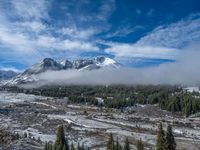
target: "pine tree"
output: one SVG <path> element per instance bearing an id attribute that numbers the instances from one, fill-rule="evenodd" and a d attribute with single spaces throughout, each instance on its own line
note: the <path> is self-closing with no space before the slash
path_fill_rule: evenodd
<path id="1" fill-rule="evenodd" d="M 62 146 L 62 148 L 65 142 L 64 131 L 64 129 L 62 125 L 58 127 L 57 132 L 56 140 L 55 145 L 57 147 Z"/>
<path id="2" fill-rule="evenodd" d="M 65 148 L 66 150 L 70 150 L 69 143 L 68 144 L 68 139 L 65 139 Z"/>
<path id="3" fill-rule="evenodd" d="M 73 144 L 73 142 L 71 145 L 71 149 L 69 150 L 75 150 L 75 148 Z"/>
<path id="4" fill-rule="evenodd" d="M 48 150 L 48 143 L 46 141 L 45 145 L 44 150 Z"/>
<path id="5" fill-rule="evenodd" d="M 122 148 L 119 142 L 118 138 L 117 136 L 116 143 L 115 150 L 122 150 Z"/>
<path id="6" fill-rule="evenodd" d="M 80 143 L 78 143 L 77 148 L 77 150 L 80 150 L 81 148 Z"/>
<path id="7" fill-rule="evenodd" d="M 56 140 L 55 145 L 55 149 L 58 150 L 69 150 L 69 148 L 68 141 L 65 139 L 65 135 L 63 126 L 62 125 L 58 127 L 57 132 Z"/>
<path id="8" fill-rule="evenodd" d="M 144 147 L 141 139 L 137 141 L 137 150 L 144 150 Z"/>
<path id="9" fill-rule="evenodd" d="M 48 145 L 48 150 L 53 150 L 53 146 L 50 142 Z"/>
<path id="10" fill-rule="evenodd" d="M 165 135 L 161 122 L 159 125 L 157 136 L 156 150 L 165 150 Z"/>
<path id="11" fill-rule="evenodd" d="M 82 143 L 81 147 L 79 143 L 78 142 L 78 146 L 77 149 L 80 150 L 85 150 L 85 148 L 84 143 Z"/>
<path id="12" fill-rule="evenodd" d="M 176 150 L 176 144 L 172 129 L 173 128 L 169 125 L 168 124 L 166 136 L 166 141 L 165 146 L 166 144 L 166 150 Z"/>
<path id="13" fill-rule="evenodd" d="M 66 150 L 66 146 L 64 145 L 62 149 L 62 150 Z"/>
<path id="14" fill-rule="evenodd" d="M 114 139 L 112 133 L 110 133 L 109 138 L 107 142 L 107 148 L 105 149 L 110 150 L 114 150 L 115 148 L 114 143 Z"/>
<path id="15" fill-rule="evenodd" d="M 125 141 L 124 150 L 130 150 L 130 147 L 128 138 L 126 138 Z"/>

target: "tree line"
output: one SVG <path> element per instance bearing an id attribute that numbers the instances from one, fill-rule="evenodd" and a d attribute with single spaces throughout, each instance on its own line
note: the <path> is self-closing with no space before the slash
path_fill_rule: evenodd
<path id="1" fill-rule="evenodd" d="M 134 106 L 137 104 L 158 104 L 162 109 L 167 110 L 171 112 L 182 112 L 186 116 L 196 113 L 200 111 L 200 93 L 190 93 L 177 86 L 159 86 L 161 85 L 155 86 L 151 85 L 145 86 L 124 86 L 120 85 L 106 86 L 76 86 L 70 85 L 72 86 L 62 86 L 64 87 L 56 86 L 48 86 L 42 87 L 35 89 L 22 89 L 15 87 L 9 88 L 8 90 L 19 92 L 23 92 L 28 94 L 32 94 L 52 97 L 61 98 L 68 97 L 70 103 L 86 103 L 97 106 L 98 102 L 95 97 L 100 97 L 104 99 L 105 107 L 110 108 L 122 109 L 126 107 Z"/>

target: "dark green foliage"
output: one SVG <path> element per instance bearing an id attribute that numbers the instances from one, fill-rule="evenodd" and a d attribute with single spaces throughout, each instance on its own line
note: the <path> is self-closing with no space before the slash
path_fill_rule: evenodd
<path id="1" fill-rule="evenodd" d="M 165 134 L 161 123 L 160 122 L 158 129 L 157 137 L 156 150 L 165 150 Z"/>
<path id="2" fill-rule="evenodd" d="M 68 142 L 65 138 L 64 129 L 62 125 L 58 127 L 57 132 L 56 140 L 55 145 L 56 150 L 69 150 L 69 147 Z"/>
<path id="3" fill-rule="evenodd" d="M 53 150 L 53 145 L 51 143 L 47 142 L 46 141 L 44 150 Z"/>
<path id="4" fill-rule="evenodd" d="M 109 138 L 107 142 L 106 149 L 109 150 L 115 150 L 114 139 L 112 133 L 110 133 Z"/>
<path id="5" fill-rule="evenodd" d="M 144 150 L 144 147 L 141 139 L 137 141 L 137 150 Z"/>
<path id="6" fill-rule="evenodd" d="M 80 150 L 85 150 L 85 147 L 83 142 L 81 146 L 78 142 L 78 146 L 77 149 Z"/>
<path id="7" fill-rule="evenodd" d="M 44 150 L 48 150 L 48 143 L 46 141 L 45 145 Z"/>
<path id="8" fill-rule="evenodd" d="M 200 95 L 199 93 L 189 93 L 185 91 L 181 88 L 174 86 L 154 86 L 150 85 L 146 86 L 124 86 L 120 85 L 112 86 L 75 86 L 67 86 L 63 87 L 57 86 L 47 86 L 36 89 L 26 90 L 15 87 L 9 87 L 8 91 L 15 92 L 23 92 L 29 94 L 41 95 L 46 96 L 62 98 L 67 97 L 69 98 L 68 103 L 80 103 L 85 104 L 85 103 L 98 106 L 98 101 L 94 98 L 99 97 L 103 98 L 105 103 L 105 107 L 110 108 L 115 108 L 123 110 L 123 108 L 130 106 L 135 106 L 136 103 L 143 104 L 158 104 L 163 109 L 173 112 L 182 112 L 186 116 L 193 114 L 200 111 L 200 99 L 198 98 Z"/>
<path id="9" fill-rule="evenodd" d="M 70 149 L 71 150 L 75 150 L 75 148 L 72 142 Z"/>
<path id="10" fill-rule="evenodd" d="M 176 144 L 174 136 L 173 135 L 172 128 L 169 124 L 168 126 L 166 134 L 165 133 L 162 126 L 162 123 L 160 123 L 158 129 L 156 146 L 156 150 L 176 150 Z M 45 145 L 44 150 L 75 150 L 73 143 L 71 145 L 69 149 L 68 141 L 65 139 L 64 134 L 64 130 L 63 126 L 59 126 L 57 132 L 57 136 L 56 141 L 54 146 L 50 143 L 45 143 Z M 123 149 L 119 141 L 117 136 L 116 141 L 115 143 L 115 141 L 112 133 L 110 133 L 109 136 L 106 146 L 106 150 L 130 150 L 130 145 L 129 141 L 127 137 L 125 139 Z M 144 150 L 144 146 L 142 141 L 141 139 L 137 141 L 137 146 L 136 144 L 137 150 Z M 89 150 L 89 148 L 84 145 L 84 143 L 83 142 L 81 146 L 78 142 L 77 150 Z"/>
<path id="11" fill-rule="evenodd" d="M 115 150 L 122 150 L 122 147 L 119 142 L 118 138 L 117 136 L 116 143 Z"/>
<path id="12" fill-rule="evenodd" d="M 166 150 L 176 150 L 176 144 L 173 133 L 172 128 L 170 125 L 168 125 L 166 135 L 166 141 L 165 146 L 166 144 Z"/>
<path id="13" fill-rule="evenodd" d="M 123 150 L 130 150 L 130 146 L 128 138 L 127 139 L 126 137 L 124 146 Z"/>

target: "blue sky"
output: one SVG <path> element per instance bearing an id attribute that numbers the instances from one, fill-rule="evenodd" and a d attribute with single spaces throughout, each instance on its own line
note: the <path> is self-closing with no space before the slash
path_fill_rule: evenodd
<path id="1" fill-rule="evenodd" d="M 4 69 L 23 70 L 28 66 L 39 61 L 45 57 L 51 57 L 59 60 L 66 59 L 74 59 L 82 57 L 92 57 L 102 55 L 108 56 L 115 59 L 121 63 L 128 66 L 139 67 L 153 66 L 169 62 L 175 62 L 178 57 L 186 47 L 200 42 L 200 0 L 170 0 L 166 1 L 154 0 L 75 0 L 5 0 L 0 2 L 0 69 Z"/>

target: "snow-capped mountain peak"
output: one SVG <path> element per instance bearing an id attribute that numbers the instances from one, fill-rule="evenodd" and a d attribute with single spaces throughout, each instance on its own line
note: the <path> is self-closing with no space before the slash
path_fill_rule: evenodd
<path id="1" fill-rule="evenodd" d="M 95 59 L 97 63 L 97 65 L 106 66 L 114 65 L 118 66 L 119 64 L 114 60 L 110 58 L 106 57 L 99 57 L 95 58 Z"/>
<path id="2" fill-rule="evenodd" d="M 28 75 L 33 74 L 38 74 L 44 72 L 48 70 L 60 70 L 62 69 L 62 65 L 58 63 L 54 60 L 50 58 L 46 58 L 44 59 L 40 62 L 33 65 L 24 72 L 23 74 L 30 74 Z"/>
<path id="3" fill-rule="evenodd" d="M 40 62 L 33 65 L 22 73 L 23 74 L 20 74 L 16 77 L 12 79 L 7 82 L 7 85 L 15 85 L 28 83 L 38 81 L 38 77 L 37 79 L 38 74 L 40 74 L 49 71 L 57 71 L 73 69 L 79 71 L 89 71 L 97 69 L 106 68 L 117 68 L 121 65 L 112 59 L 107 57 L 95 57 L 97 58 L 89 59 L 79 59 L 72 61 L 66 60 L 59 62 L 58 62 L 51 58 L 46 58 L 44 59 Z"/>

